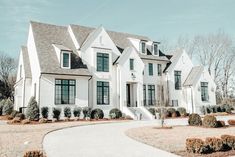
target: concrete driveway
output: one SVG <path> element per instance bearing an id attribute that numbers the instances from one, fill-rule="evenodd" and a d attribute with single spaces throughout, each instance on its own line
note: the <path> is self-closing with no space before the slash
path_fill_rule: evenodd
<path id="1" fill-rule="evenodd" d="M 144 126 L 149 125 L 158 125 L 161 123 L 158 121 L 133 121 L 129 122 L 126 122 L 107 124 L 92 125 L 76 127 L 52 132 L 45 136 L 43 143 L 44 150 L 45 150 L 48 157 L 66 157 L 64 156 L 79 157 L 153 157 L 162 156 L 173 157 L 177 155 L 175 155 L 155 148 L 142 143 L 136 141 L 130 138 L 125 135 L 125 131 L 131 128 Z M 185 120 L 177 120 L 180 122 L 185 122 Z"/>

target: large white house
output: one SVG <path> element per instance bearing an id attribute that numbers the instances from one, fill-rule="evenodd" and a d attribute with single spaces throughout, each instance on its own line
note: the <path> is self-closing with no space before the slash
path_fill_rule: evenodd
<path id="1" fill-rule="evenodd" d="M 170 55 L 165 55 L 159 48 L 159 42 L 153 41 L 147 37 L 105 30 L 102 26 L 95 28 L 86 27 L 78 25 L 60 26 L 35 22 L 30 22 L 27 46 L 22 46 L 19 59 L 17 78 L 15 86 L 15 109 L 19 110 L 23 112 L 31 96 L 35 96 L 40 108 L 46 106 L 50 108 L 70 106 L 72 108 L 75 106 L 83 107 L 88 106 L 94 108 L 101 108 L 107 117 L 109 111 L 113 108 L 119 108 L 122 112 L 136 119 L 136 113 L 141 113 L 145 119 L 151 119 L 153 118 L 146 108 L 151 107 L 169 106 L 176 107 L 185 107 L 190 112 L 199 112 L 199 107 L 203 105 L 215 105 L 215 84 L 207 71 L 201 66 L 194 66 L 192 62 L 185 51 L 180 49 L 175 51 Z"/>

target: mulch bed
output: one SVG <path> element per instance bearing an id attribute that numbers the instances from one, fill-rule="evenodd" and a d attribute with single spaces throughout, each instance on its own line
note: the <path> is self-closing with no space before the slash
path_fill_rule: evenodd
<path id="1" fill-rule="evenodd" d="M 112 119 L 105 118 L 101 119 L 92 119 L 88 120 L 84 119 L 74 120 L 76 119 L 65 120 L 61 120 L 53 122 L 52 120 L 49 120 L 45 123 L 39 123 L 39 121 L 30 121 L 30 123 L 26 124 L 24 124 L 20 122 L 14 123 L 10 123 L 10 120 L 7 119 L 7 115 L 5 119 L 6 120 L 8 120 L 7 124 L 12 125 L 32 125 L 47 124 L 60 123 L 75 122 L 75 121 L 80 122 L 91 122 L 104 121 L 102 122 L 109 121 L 117 121 L 124 120 L 122 121 L 129 120 L 133 120 L 128 118 Z"/>
<path id="2" fill-rule="evenodd" d="M 229 150 L 231 151 L 220 152 L 216 152 L 208 154 L 201 154 L 187 153 L 186 151 L 174 152 L 172 152 L 180 156 L 187 157 L 226 157 L 235 155 L 235 150 Z"/>

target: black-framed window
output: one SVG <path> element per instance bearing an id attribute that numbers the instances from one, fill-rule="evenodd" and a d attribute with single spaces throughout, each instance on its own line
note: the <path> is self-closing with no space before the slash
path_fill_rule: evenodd
<path id="1" fill-rule="evenodd" d="M 143 85 L 143 102 L 145 106 L 146 104 L 146 85 Z"/>
<path id="2" fill-rule="evenodd" d="M 100 105 L 108 105 L 109 103 L 109 82 L 97 81 L 97 104 Z"/>
<path id="3" fill-rule="evenodd" d="M 153 44 L 153 47 L 154 55 L 158 55 L 159 50 L 158 49 L 158 45 L 157 44 Z"/>
<path id="4" fill-rule="evenodd" d="M 178 100 L 172 100 L 172 107 L 178 107 Z"/>
<path id="5" fill-rule="evenodd" d="M 174 71 L 175 81 L 175 88 L 176 90 L 180 90 L 181 88 L 181 71 Z"/>
<path id="6" fill-rule="evenodd" d="M 134 59 L 130 59 L 130 70 L 134 70 Z"/>
<path id="7" fill-rule="evenodd" d="M 155 85 L 148 85 L 148 105 L 154 105 L 155 103 Z"/>
<path id="8" fill-rule="evenodd" d="M 146 53 L 146 44 L 143 40 L 140 44 L 140 50 L 142 53 Z"/>
<path id="9" fill-rule="evenodd" d="M 153 74 L 153 63 L 148 63 L 149 75 L 150 76 L 154 75 Z"/>
<path id="10" fill-rule="evenodd" d="M 97 71 L 108 72 L 109 72 L 109 54 L 103 53 L 97 53 Z"/>
<path id="11" fill-rule="evenodd" d="M 209 101 L 208 87 L 208 82 L 201 82 L 201 100 L 204 101 Z"/>
<path id="12" fill-rule="evenodd" d="M 162 65 L 160 64 L 156 65 L 158 66 L 158 76 L 162 76 Z"/>
<path id="13" fill-rule="evenodd" d="M 63 67 L 69 67 L 69 53 L 63 52 Z"/>
<path id="14" fill-rule="evenodd" d="M 55 82 L 55 104 L 75 104 L 76 85 L 76 81 L 74 80 L 58 79 L 56 79 Z"/>

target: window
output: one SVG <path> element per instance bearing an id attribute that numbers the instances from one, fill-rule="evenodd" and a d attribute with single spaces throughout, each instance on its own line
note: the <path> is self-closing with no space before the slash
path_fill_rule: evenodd
<path id="1" fill-rule="evenodd" d="M 154 105 L 155 103 L 155 85 L 148 85 L 148 105 Z"/>
<path id="2" fill-rule="evenodd" d="M 141 40 L 140 48 L 140 52 L 145 53 L 146 53 L 146 43 L 142 41 Z"/>
<path id="3" fill-rule="evenodd" d="M 175 88 L 176 90 L 180 90 L 181 88 L 181 71 L 174 71 L 175 81 Z"/>
<path id="4" fill-rule="evenodd" d="M 149 69 L 149 75 L 152 76 L 153 74 L 153 64 L 151 63 L 148 64 L 149 66 L 148 65 Z"/>
<path id="5" fill-rule="evenodd" d="M 55 104 L 75 104 L 75 80 L 68 80 L 56 79 L 55 82 Z"/>
<path id="6" fill-rule="evenodd" d="M 70 67 L 69 62 L 70 64 L 69 57 L 70 59 L 69 55 L 71 54 L 63 52 L 63 65 L 62 63 L 63 67 L 68 68 Z"/>
<path id="7" fill-rule="evenodd" d="M 157 44 L 153 44 L 153 51 L 154 55 L 159 55 L 158 45 Z"/>
<path id="8" fill-rule="evenodd" d="M 130 70 L 134 70 L 134 59 L 130 59 Z"/>
<path id="9" fill-rule="evenodd" d="M 208 82 L 201 82 L 201 97 L 202 101 L 209 101 L 208 88 Z"/>
<path id="10" fill-rule="evenodd" d="M 109 72 L 109 54 L 103 53 L 97 53 L 97 71 L 108 72 Z"/>
<path id="11" fill-rule="evenodd" d="M 20 73 L 20 78 L 22 78 L 22 65 L 20 65 L 20 71 L 19 69 Z"/>
<path id="12" fill-rule="evenodd" d="M 109 103 L 109 82 L 107 82 L 97 81 L 97 104 L 100 105 L 108 105 Z"/>
<path id="13" fill-rule="evenodd" d="M 172 107 L 178 107 L 178 100 L 172 100 Z"/>
<path id="14" fill-rule="evenodd" d="M 143 85 L 143 104 L 146 105 L 146 85 Z"/>
<path id="15" fill-rule="evenodd" d="M 162 65 L 160 64 L 158 64 L 158 76 L 162 76 Z"/>

